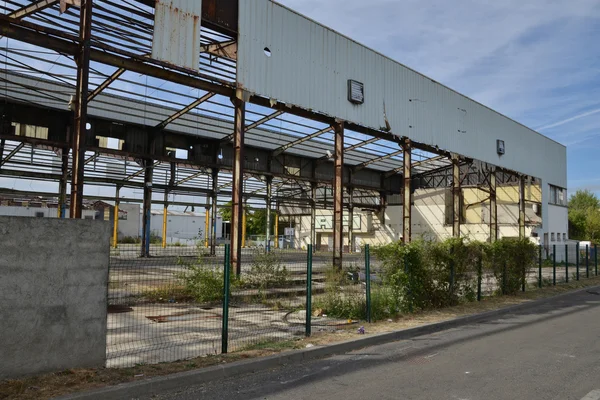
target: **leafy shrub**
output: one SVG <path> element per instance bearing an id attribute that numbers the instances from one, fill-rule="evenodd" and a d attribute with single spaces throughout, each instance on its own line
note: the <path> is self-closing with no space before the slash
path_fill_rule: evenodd
<path id="1" fill-rule="evenodd" d="M 538 254 L 537 246 L 528 239 L 508 238 L 503 238 L 485 247 L 485 260 L 488 267 L 493 271 L 500 293 L 505 294 L 514 294 L 520 290 L 522 285 L 526 283 L 526 275 L 536 266 Z"/>
<path id="2" fill-rule="evenodd" d="M 325 294 L 315 299 L 312 309 L 321 309 L 327 316 L 335 318 L 354 319 L 364 319 L 366 316 L 366 299 L 363 291 L 357 291 L 355 286 L 349 278 L 347 271 L 341 271 L 331 267 L 326 271 L 325 290 Z"/>
<path id="3" fill-rule="evenodd" d="M 286 267 L 282 264 L 279 256 L 274 252 L 269 252 L 257 251 L 254 255 L 250 270 L 243 278 L 243 283 L 245 287 L 256 288 L 263 290 L 274 287 L 285 287 L 290 285 L 290 274 Z"/>
<path id="4" fill-rule="evenodd" d="M 179 263 L 185 267 L 186 271 L 177 276 L 183 281 L 186 291 L 199 303 L 222 301 L 224 292 L 224 275 L 222 270 L 210 266 L 206 266 L 201 257 L 199 257 L 196 262 L 186 263 L 180 259 Z"/>

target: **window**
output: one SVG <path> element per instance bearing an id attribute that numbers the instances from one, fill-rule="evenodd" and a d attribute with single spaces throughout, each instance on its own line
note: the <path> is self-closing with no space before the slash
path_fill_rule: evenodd
<path id="1" fill-rule="evenodd" d="M 35 212 L 35 217 L 39 218 L 43 218 L 44 216 L 44 212 Z"/>
<path id="2" fill-rule="evenodd" d="M 556 234 L 557 242 L 561 242 L 561 234 L 559 233 Z"/>
<path id="3" fill-rule="evenodd" d="M 566 242 L 567 241 L 567 237 L 566 233 L 563 233 L 563 241 Z"/>
<path id="4" fill-rule="evenodd" d="M 551 233 L 551 242 L 554 242 L 555 240 L 555 233 Z"/>
<path id="5" fill-rule="evenodd" d="M 556 205 L 565 206 L 567 205 L 566 196 L 566 189 L 561 188 L 556 186 L 550 185 L 550 198 L 549 203 L 552 204 Z"/>

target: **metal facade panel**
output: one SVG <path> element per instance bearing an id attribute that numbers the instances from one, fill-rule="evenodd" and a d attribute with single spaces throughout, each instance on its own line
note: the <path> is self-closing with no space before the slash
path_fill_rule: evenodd
<path id="1" fill-rule="evenodd" d="M 153 58 L 179 66 L 199 71 L 200 51 L 202 0 L 156 0 L 152 54 Z"/>
<path id="2" fill-rule="evenodd" d="M 415 141 L 540 178 L 559 186 L 566 187 L 566 148 L 528 128 L 440 84 L 287 8 L 269 0 L 240 1 L 239 38 L 237 72 L 239 85 L 249 92 L 378 130 L 386 127 L 386 118 L 394 135 L 408 137 Z M 348 101 L 348 79 L 356 80 L 364 84 L 365 103 L 357 106 Z M 497 139 L 505 140 L 506 154 L 500 157 L 496 152 Z"/>

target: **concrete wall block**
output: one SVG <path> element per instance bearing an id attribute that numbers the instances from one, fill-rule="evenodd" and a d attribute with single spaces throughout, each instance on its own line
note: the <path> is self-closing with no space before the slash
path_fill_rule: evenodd
<path id="1" fill-rule="evenodd" d="M 11 217 L 0 217 L 0 313 L 2 320 L 0 327 L 0 352 L 2 359 L 0 366 L 0 379 L 67 369 L 104 366 L 106 350 L 106 304 L 111 224 L 98 221 Z"/>

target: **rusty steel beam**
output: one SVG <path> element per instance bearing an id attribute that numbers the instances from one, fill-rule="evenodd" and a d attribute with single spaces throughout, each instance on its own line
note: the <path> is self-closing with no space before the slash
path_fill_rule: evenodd
<path id="1" fill-rule="evenodd" d="M 439 155 L 439 156 L 432 157 L 427 159 L 421 160 L 412 164 L 412 167 L 416 167 L 424 165 L 428 163 L 437 161 L 447 159 L 447 157 L 443 155 Z M 403 171 L 404 167 L 405 166 L 403 166 L 394 169 L 385 173 L 385 177 L 387 178 L 397 174 Z M 422 173 L 427 173 L 431 171 L 426 171 Z M 447 168 L 445 167 L 447 166 L 443 167 L 441 168 Z"/>
<path id="2" fill-rule="evenodd" d="M 272 156 L 275 157 L 295 146 L 322 135 L 333 130 L 333 127 L 328 127 L 323 129 L 303 137 L 286 144 L 272 151 Z"/>
<path id="3" fill-rule="evenodd" d="M 39 1 L 20 8 L 8 14 L 8 17 L 18 19 L 22 19 L 33 14 L 49 7 L 59 2 L 59 0 L 41 0 Z"/>
<path id="4" fill-rule="evenodd" d="M 404 139 L 402 144 L 403 150 L 403 162 L 404 166 L 403 173 L 403 217 L 403 238 L 402 236 L 403 243 L 409 243 L 411 240 L 412 208 L 412 192 L 411 188 L 412 172 L 411 156 L 412 154 L 412 142 L 408 139 Z"/>
<path id="5" fill-rule="evenodd" d="M 237 89 L 236 96 L 232 99 L 235 109 L 234 128 L 233 145 L 234 155 L 232 177 L 232 204 L 231 227 L 231 264 L 234 269 L 237 276 L 241 275 L 241 258 L 243 206 L 243 170 L 244 156 L 245 110 L 245 103 L 243 100 L 243 93 L 242 89 Z"/>
<path id="6" fill-rule="evenodd" d="M 5 145 L 6 140 L 4 139 L 0 139 L 0 168 L 3 162 L 4 153 Z"/>
<path id="7" fill-rule="evenodd" d="M 236 40 L 232 40 L 228 41 L 208 44 L 201 46 L 201 52 L 208 53 L 220 57 L 226 58 L 232 60 L 237 60 L 237 56 L 238 48 Z"/>
<path id="8" fill-rule="evenodd" d="M 18 146 L 5 157 L 0 161 L 0 167 L 4 165 L 24 147 L 25 143 L 20 143 Z"/>
<path id="9" fill-rule="evenodd" d="M 143 168 L 125 178 L 123 181 L 124 182 L 130 181 L 136 177 L 140 176 L 141 175 L 146 171 L 146 167 L 144 166 Z M 154 167 L 160 164 L 160 161 L 157 161 L 151 166 Z"/>
<path id="10" fill-rule="evenodd" d="M 245 132 L 247 132 L 252 129 L 254 129 L 259 126 L 285 113 L 284 111 L 279 110 L 255 122 L 250 124 L 245 127 Z M 220 140 L 223 142 L 229 142 L 233 140 L 234 134 L 233 132 L 232 134 L 228 135 L 222 139 Z"/>
<path id="11" fill-rule="evenodd" d="M 97 159 L 100 155 L 101 154 L 97 152 L 91 156 L 87 159 L 85 160 L 84 165 L 87 165 Z"/>
<path id="12" fill-rule="evenodd" d="M 496 180 L 496 172 L 493 166 L 489 174 L 489 188 L 490 210 L 490 225 L 489 223 L 490 234 L 489 239 L 491 243 L 495 242 L 498 238 L 497 210 Z"/>
<path id="13" fill-rule="evenodd" d="M 90 102 L 111 84 L 119 78 L 122 74 L 126 72 L 126 69 L 122 68 L 118 68 L 117 70 L 91 92 L 89 94 L 87 99 L 88 103 Z"/>
<path id="14" fill-rule="evenodd" d="M 525 177 L 520 175 L 519 180 L 519 238 L 525 238 L 526 234 L 525 221 L 526 216 L 525 211 Z"/>
<path id="15" fill-rule="evenodd" d="M 158 129 L 164 129 L 168 125 L 177 119 L 181 117 L 189 112 L 199 105 L 203 103 L 211 98 L 215 96 L 215 93 L 208 93 L 194 101 L 187 106 L 172 115 L 160 123 L 155 127 Z"/>
<path id="16" fill-rule="evenodd" d="M 143 189 L 142 232 L 141 257 L 150 257 L 150 247 L 151 217 L 152 195 L 153 165 L 154 167 L 153 160 L 144 160 L 144 185 Z"/>
<path id="17" fill-rule="evenodd" d="M 270 253 L 271 229 L 271 219 L 272 197 L 272 177 L 267 177 L 266 188 L 267 195 L 266 202 L 266 227 L 265 250 Z"/>
<path id="18" fill-rule="evenodd" d="M 460 160 L 457 156 L 452 159 L 453 175 L 452 187 L 453 205 L 453 237 L 460 237 L 461 221 L 461 204 L 462 194 L 460 174 Z"/>
<path id="19" fill-rule="evenodd" d="M 182 179 L 174 183 L 174 186 L 180 186 L 180 185 L 189 181 L 195 178 L 204 174 L 206 174 L 206 172 L 207 171 L 203 170 L 189 176 L 189 177 Z"/>
<path id="20" fill-rule="evenodd" d="M 348 191 L 349 197 L 348 212 L 349 218 L 348 227 L 349 253 L 355 253 L 354 238 L 353 226 L 354 206 L 354 197 L 353 188 L 349 186 Z"/>
<path id="21" fill-rule="evenodd" d="M 381 140 L 381 139 L 377 137 L 373 137 L 373 138 L 368 139 L 358 143 L 354 145 L 348 146 L 350 147 L 345 147 L 344 150 L 346 152 L 358 149 L 358 148 L 363 147 L 369 144 L 371 144 L 377 141 Z"/>
<path id="22" fill-rule="evenodd" d="M 183 73 L 184 69 L 155 60 L 148 60 L 147 57 L 134 55 L 103 45 L 103 49 L 90 49 L 90 60 L 115 67 L 165 80 L 194 88 L 230 97 L 234 92 L 232 87 L 222 83 L 215 83 L 204 78 L 191 74 L 187 70 Z M 23 21 L 19 21 L 0 14 L 0 34 L 17 40 L 52 50 L 61 53 L 75 56 L 79 54 L 78 37 L 62 31 Z"/>
<path id="23" fill-rule="evenodd" d="M 342 270 L 343 239 L 343 169 L 344 143 L 344 126 L 342 122 L 338 122 L 334 126 L 335 149 L 334 153 L 334 208 L 333 223 L 334 227 L 333 238 L 333 248 L 334 246 L 333 263 L 335 269 Z"/>
<path id="24" fill-rule="evenodd" d="M 404 153 L 404 150 L 398 150 L 400 151 L 393 152 L 364 162 L 360 164 L 355 166 L 353 169 L 355 172 L 363 169 L 370 165 L 371 165 L 377 162 L 385 160 Z"/>
<path id="25" fill-rule="evenodd" d="M 92 0 L 84 0 L 80 10 L 79 40 L 78 49 L 78 53 L 76 57 L 77 71 L 77 81 L 75 97 L 74 129 L 72 141 L 73 161 L 72 168 L 70 213 L 70 217 L 74 219 L 80 219 L 82 216 L 83 198 L 84 176 L 85 140 L 87 120 L 87 105 L 90 65 L 90 55 L 92 24 Z"/>

